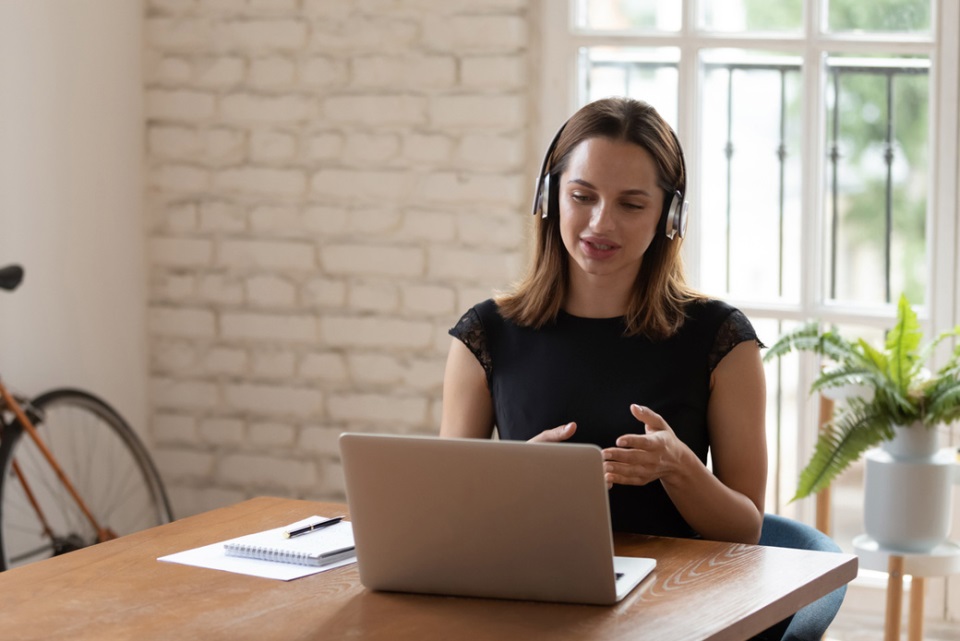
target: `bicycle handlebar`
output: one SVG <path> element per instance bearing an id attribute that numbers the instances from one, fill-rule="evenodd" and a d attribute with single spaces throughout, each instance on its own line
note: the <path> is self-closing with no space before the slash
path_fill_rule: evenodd
<path id="1" fill-rule="evenodd" d="M 15 289 L 21 284 L 24 274 L 23 268 L 19 265 L 10 265 L 0 269 L 0 289 L 11 291 Z"/>

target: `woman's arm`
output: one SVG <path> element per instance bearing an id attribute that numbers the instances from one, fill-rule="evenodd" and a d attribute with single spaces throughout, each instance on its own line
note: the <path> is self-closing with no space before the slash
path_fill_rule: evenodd
<path id="1" fill-rule="evenodd" d="M 635 406 L 630 409 L 636 418 L 646 424 L 646 433 L 620 436 L 615 447 L 604 450 L 608 483 L 645 484 L 659 479 L 678 510 L 690 526 L 704 538 L 749 543 L 758 542 L 763 517 L 767 467 L 765 436 L 765 381 L 759 350 L 755 342 L 747 341 L 740 344 L 722 359 L 713 373 L 707 415 L 713 470 L 713 474 L 686 445 L 679 440 L 664 419 L 648 409 Z"/>
<path id="2" fill-rule="evenodd" d="M 741 531 L 747 534 L 745 542 L 755 543 L 759 539 L 764 513 L 767 473 L 767 453 L 765 419 L 766 403 L 766 383 L 759 347 L 755 341 L 744 341 L 736 347 L 719 362 L 712 376 L 712 389 L 708 406 L 707 421 L 710 437 L 713 474 L 736 498 L 737 510 L 724 519 L 722 514 L 712 514 L 716 527 L 732 532 Z"/>
<path id="3" fill-rule="evenodd" d="M 440 435 L 445 437 L 480 438 L 490 438 L 493 432 L 494 416 L 492 401 L 483 367 L 471 351 L 459 339 L 453 338 L 449 352 L 444 375 L 442 413 Z"/>

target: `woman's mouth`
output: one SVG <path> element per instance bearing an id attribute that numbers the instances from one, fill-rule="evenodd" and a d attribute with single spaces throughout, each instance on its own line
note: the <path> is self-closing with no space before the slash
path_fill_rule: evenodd
<path id="1" fill-rule="evenodd" d="M 606 258 L 613 254 L 619 249 L 619 245 L 605 239 L 589 238 L 581 238 L 580 243 L 585 255 L 591 258 Z"/>

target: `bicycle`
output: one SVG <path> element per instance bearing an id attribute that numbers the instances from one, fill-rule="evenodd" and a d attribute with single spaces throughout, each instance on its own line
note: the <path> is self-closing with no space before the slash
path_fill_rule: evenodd
<path id="1" fill-rule="evenodd" d="M 54 389 L 32 398 L 12 393 L 0 381 L 0 571 L 58 555 L 171 521 L 172 513 L 161 478 L 143 443 L 122 416 L 103 400 L 83 390 L 68 388 Z M 20 286 L 24 270 L 16 264 L 0 269 L 0 289 L 11 291 Z"/>

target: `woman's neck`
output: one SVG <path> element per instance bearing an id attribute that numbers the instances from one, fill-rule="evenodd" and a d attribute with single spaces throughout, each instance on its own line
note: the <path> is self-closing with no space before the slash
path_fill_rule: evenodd
<path id="1" fill-rule="evenodd" d="M 581 272 L 575 274 L 571 273 L 568 289 L 563 304 L 563 310 L 572 315 L 587 318 L 611 318 L 625 315 L 629 302 L 634 280 L 626 281 L 622 279 L 598 278 Z"/>

